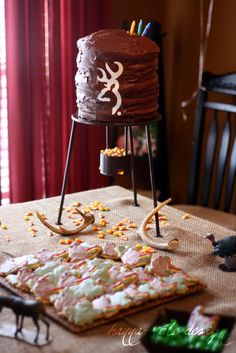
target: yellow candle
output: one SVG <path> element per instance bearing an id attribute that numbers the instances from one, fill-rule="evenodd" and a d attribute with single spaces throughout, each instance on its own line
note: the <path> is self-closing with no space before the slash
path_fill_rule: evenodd
<path id="1" fill-rule="evenodd" d="M 135 21 L 132 21 L 132 23 L 130 29 L 130 35 L 133 35 L 134 33 L 135 25 Z"/>

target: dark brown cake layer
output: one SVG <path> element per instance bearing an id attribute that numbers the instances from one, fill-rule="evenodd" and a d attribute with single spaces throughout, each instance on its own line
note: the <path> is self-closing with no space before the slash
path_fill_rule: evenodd
<path id="1" fill-rule="evenodd" d="M 123 30 L 102 30 L 79 40 L 78 45 L 79 52 L 77 59 L 78 70 L 76 76 L 76 86 L 78 113 L 80 117 L 89 120 L 113 122 L 111 121 L 137 121 L 144 116 L 151 119 L 157 114 L 157 102 L 159 87 L 157 74 L 158 56 L 159 48 L 155 43 L 146 37 L 131 35 Z"/>

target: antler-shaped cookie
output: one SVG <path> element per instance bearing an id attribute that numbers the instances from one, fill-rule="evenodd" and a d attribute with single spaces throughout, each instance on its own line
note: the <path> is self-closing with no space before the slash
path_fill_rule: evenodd
<path id="1" fill-rule="evenodd" d="M 95 219 L 93 214 L 89 214 L 87 215 L 81 212 L 79 209 L 75 208 L 78 214 L 79 213 L 80 214 L 83 219 L 83 220 L 79 227 L 78 227 L 74 229 L 67 229 L 61 226 L 58 227 L 54 226 L 47 222 L 45 218 L 41 213 L 37 212 L 36 213 L 37 216 L 42 223 L 48 228 L 52 231 L 58 234 L 66 236 L 73 235 L 78 233 L 84 229 L 90 224 L 94 223 Z"/>
<path id="2" fill-rule="evenodd" d="M 153 247 L 157 249 L 164 250 L 172 250 L 176 249 L 179 245 L 179 240 L 175 238 L 167 242 L 159 242 L 159 238 L 154 239 L 154 238 L 147 234 L 145 229 L 147 224 L 150 220 L 159 210 L 172 201 L 171 197 L 165 201 L 161 203 L 150 213 L 147 216 L 143 221 L 140 227 L 137 232 L 141 237 L 143 241 L 144 241 Z"/>

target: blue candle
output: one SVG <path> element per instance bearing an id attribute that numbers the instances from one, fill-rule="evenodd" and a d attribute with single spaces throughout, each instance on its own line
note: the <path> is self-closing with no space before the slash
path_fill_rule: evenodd
<path id="1" fill-rule="evenodd" d="M 142 36 L 146 36 L 147 35 L 151 25 L 150 21 L 146 26 L 143 32 L 142 31 Z"/>

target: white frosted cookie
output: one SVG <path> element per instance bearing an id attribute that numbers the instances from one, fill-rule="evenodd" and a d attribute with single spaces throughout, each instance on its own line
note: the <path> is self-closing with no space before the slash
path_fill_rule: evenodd
<path id="1" fill-rule="evenodd" d="M 96 266 L 96 268 L 100 269 L 107 268 L 105 269 L 110 269 L 114 264 L 114 262 L 112 260 L 106 259 L 105 260 L 100 258 L 93 258 L 95 259 L 88 260 L 89 266 Z"/>
<path id="2" fill-rule="evenodd" d="M 52 262 L 47 262 L 42 266 L 38 268 L 35 270 L 35 274 L 39 275 L 37 276 L 42 276 L 46 275 L 50 273 L 60 265 L 60 263 L 56 261 L 50 261 Z"/>
<path id="3" fill-rule="evenodd" d="M 120 306 L 112 306 L 111 301 L 108 295 L 104 295 L 94 300 L 93 301 L 92 303 L 94 308 L 102 313 L 104 317 L 111 317 L 118 313 L 119 309 L 120 311 Z"/>
<path id="4" fill-rule="evenodd" d="M 76 285 L 66 288 L 61 293 L 65 292 L 71 296 L 72 297 L 79 299 L 83 297 L 85 297 L 89 299 L 93 299 L 99 296 L 104 294 L 104 287 L 101 285 L 97 285 L 93 279 L 91 278 L 86 278 L 88 279 L 81 280 L 81 282 Z"/>
<path id="5" fill-rule="evenodd" d="M 92 271 L 88 271 L 83 274 L 83 277 L 90 277 L 99 283 L 106 283 L 110 281 L 110 276 L 108 270 L 105 268 L 98 268 L 97 270 L 96 266 Z"/>
<path id="6" fill-rule="evenodd" d="M 128 308 L 131 304 L 132 301 L 131 300 L 128 294 L 124 291 L 119 291 L 113 294 L 110 294 L 108 295 L 111 303 L 111 306 L 120 306 L 121 310 L 122 309 Z"/>
<path id="7" fill-rule="evenodd" d="M 126 292 L 130 298 L 132 302 L 132 305 L 138 305 L 142 302 L 144 302 L 149 299 L 149 295 L 147 292 L 141 291 L 140 291 L 138 286 L 134 284 L 132 284 L 125 288 L 124 292 Z"/>
<path id="8" fill-rule="evenodd" d="M 101 313 L 93 307 L 92 303 L 90 301 L 86 300 L 79 303 L 74 306 L 68 307 L 66 307 L 63 311 L 64 316 L 71 322 L 75 324 L 83 326 L 83 325 L 91 323 L 95 320 L 101 317 Z"/>
<path id="9" fill-rule="evenodd" d="M 17 287 L 18 282 L 17 275 L 18 274 L 8 274 L 6 278 L 9 283 L 14 287 Z"/>
<path id="10" fill-rule="evenodd" d="M 173 274 L 172 275 L 173 278 L 178 278 L 180 277 L 184 279 L 185 283 L 189 286 L 199 283 L 199 279 L 195 277 L 191 276 L 183 271 L 179 271 Z"/>
<path id="11" fill-rule="evenodd" d="M 144 283 L 146 284 L 138 285 L 138 291 L 146 293 L 148 293 L 149 297 L 152 299 L 154 299 L 158 297 L 158 293 L 154 287 L 152 287 L 150 283 Z"/>
<path id="12" fill-rule="evenodd" d="M 167 276 L 169 277 L 164 277 L 162 278 L 164 283 L 170 284 L 172 283 L 176 284 L 176 288 L 175 292 L 178 294 L 182 294 L 186 292 L 188 289 L 188 287 L 185 280 L 184 275 L 185 277 L 184 273 L 179 273 L 179 275 L 177 276 L 173 275 Z"/>

